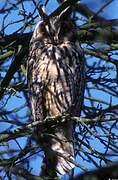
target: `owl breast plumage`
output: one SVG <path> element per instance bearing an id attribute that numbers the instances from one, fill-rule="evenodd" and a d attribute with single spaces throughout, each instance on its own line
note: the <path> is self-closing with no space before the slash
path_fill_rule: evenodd
<path id="1" fill-rule="evenodd" d="M 63 18 L 63 24 L 60 17 L 56 18 L 56 20 L 51 18 L 49 24 L 46 24 L 42 21 L 38 23 L 34 31 L 31 41 L 30 46 L 30 50 L 28 66 L 29 85 L 30 93 L 30 98 L 33 120 L 42 122 L 48 116 L 52 117 L 61 116 L 68 114 L 71 116 L 79 116 L 82 108 L 84 91 L 85 81 L 85 74 L 84 57 L 82 48 L 81 48 L 78 40 L 76 31 L 71 21 L 69 25 Z M 48 159 L 48 157 L 50 150 L 57 153 L 65 154 L 65 157 L 69 157 L 71 160 L 74 160 L 74 151 L 72 143 L 73 136 L 72 133 L 72 121 L 63 125 L 59 126 L 54 130 L 52 130 L 53 134 L 59 138 L 61 142 L 56 140 L 52 138 L 49 141 L 51 145 L 47 147 L 49 151 L 45 150 L 46 162 L 50 161 L 50 166 L 62 175 L 67 172 L 75 166 L 63 157 L 63 158 L 53 154 L 57 160 L 57 162 L 54 168 L 54 162 Z"/>
<path id="2" fill-rule="evenodd" d="M 42 105 L 46 113 L 43 114 L 37 111 L 43 111 L 39 108 L 39 106 L 37 110 L 37 104 L 33 104 L 33 109 L 38 112 L 37 113 L 36 120 L 40 120 L 42 115 L 44 119 L 46 115 L 53 116 L 60 116 L 65 113 L 65 114 L 69 114 L 78 115 L 80 110 L 81 103 L 79 103 L 80 99 L 83 97 L 83 93 L 82 89 L 84 86 L 84 79 L 82 82 L 82 78 L 84 78 L 84 68 L 82 56 L 82 51 L 80 47 L 79 42 L 73 43 L 68 41 L 58 45 L 48 44 L 47 45 L 43 47 L 40 43 L 36 43 L 33 48 L 32 51 L 33 56 L 36 60 L 36 61 L 32 63 L 32 72 L 30 71 L 32 75 L 32 79 L 31 80 L 33 87 L 31 87 L 31 92 L 33 96 L 37 99 L 37 94 L 38 96 L 40 92 L 42 97 L 41 107 Z M 30 61 L 33 61 L 32 57 Z M 39 115 L 40 117 L 37 116 Z"/>

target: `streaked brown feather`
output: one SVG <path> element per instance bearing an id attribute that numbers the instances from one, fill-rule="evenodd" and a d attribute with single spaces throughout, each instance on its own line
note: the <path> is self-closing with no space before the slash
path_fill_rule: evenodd
<path id="1" fill-rule="evenodd" d="M 66 35 L 60 37 L 59 42 L 52 42 L 52 39 L 46 34 L 44 26 L 41 21 L 36 27 L 32 37 L 30 46 L 29 65 L 29 77 L 30 93 L 32 114 L 34 121 L 37 120 L 42 121 L 48 116 L 60 116 L 60 117 L 64 114 L 69 114 L 73 116 L 79 116 L 82 108 L 84 91 L 85 81 L 85 72 L 84 59 L 83 52 L 76 37 L 76 33 L 75 30 L 70 31 L 70 27 Z M 43 144 L 47 144 L 45 150 L 45 157 L 44 161 L 46 166 L 43 166 L 42 175 L 46 176 L 46 172 L 49 176 L 49 169 L 56 171 L 61 174 L 63 174 L 67 172 L 73 168 L 74 164 L 66 159 L 70 158 L 73 162 L 74 158 L 73 137 L 73 126 L 71 121 L 60 126 L 60 125 L 54 129 L 50 127 L 49 132 L 57 138 L 49 137 L 48 142 L 44 140 Z M 55 162 L 53 161 L 55 157 Z"/>

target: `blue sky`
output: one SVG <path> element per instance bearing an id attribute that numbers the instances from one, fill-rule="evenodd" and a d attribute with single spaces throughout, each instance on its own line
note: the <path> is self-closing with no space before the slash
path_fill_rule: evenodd
<path id="1" fill-rule="evenodd" d="M 102 14 L 102 16 L 108 19 L 111 19 L 118 18 L 118 12 L 117 14 L 118 6 L 118 1 L 116 0 L 114 0 L 109 6 L 105 8 L 101 14 Z M 87 4 L 90 9 L 94 10 L 96 12 L 100 9 L 101 5 L 101 1 L 103 5 L 103 1 L 105 3 L 106 0 L 94 1 L 96 0 L 83 0 L 80 2 Z M 8 24 L 14 21 L 22 19 L 22 17 L 19 13 L 22 9 L 21 5 L 20 7 L 19 5 L 19 10 L 11 12 L 8 17 L 9 18 L 6 18 L 5 24 Z M 12 33 L 21 26 L 22 23 L 19 23 L 15 24 L 8 26 L 7 31 L 6 29 L 6 34 L 10 34 Z M 53 1 L 53 4 L 52 1 L 49 1 L 49 3 L 47 7 L 47 12 L 50 14 L 57 6 L 58 5 L 56 1 Z M 34 8 L 32 3 L 30 3 L 26 1 L 24 5 L 25 9 L 27 12 L 27 14 L 33 11 Z M 3 15 L 1 13 L 0 15 L 0 19 L 2 19 Z M 0 8 L 2 5 L 2 3 L 5 1 L 1 1 L 3 2 L 0 4 Z M 2 24 L 0 22 L 0 30 Z M 38 22 L 38 19 L 37 20 Z"/>
<path id="2" fill-rule="evenodd" d="M 111 19 L 118 18 L 118 10 L 117 12 L 118 8 L 118 1 L 117 0 L 113 0 L 111 4 L 107 5 L 109 6 L 107 7 L 103 10 L 102 15 L 103 16 L 108 19 Z M 96 13 L 101 7 L 101 3 L 104 4 L 106 4 L 104 3 L 109 1 L 107 0 L 97 0 L 99 1 L 95 0 L 83 0 L 80 2 L 85 3 L 87 3 L 89 5 L 90 9 L 95 11 Z"/>

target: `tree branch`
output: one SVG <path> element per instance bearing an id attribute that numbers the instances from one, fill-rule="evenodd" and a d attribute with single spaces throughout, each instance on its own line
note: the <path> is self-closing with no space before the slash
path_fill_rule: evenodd
<path id="1" fill-rule="evenodd" d="M 112 164 L 107 167 L 103 167 L 93 171 L 87 172 L 81 175 L 75 177 L 74 180 L 78 180 L 79 178 L 79 180 L 94 179 L 100 180 L 103 179 L 117 179 L 118 175 L 118 164 Z"/>
<path id="2" fill-rule="evenodd" d="M 1 134 L 0 139 L 0 143 L 3 142 L 4 142 L 20 137 L 28 135 L 32 133 L 32 128 L 36 127 L 38 124 L 38 127 L 43 126 L 46 128 L 49 127 L 53 127 L 68 121 L 70 121 L 70 119 L 74 122 L 84 124 L 89 124 L 97 122 L 98 122 L 102 123 L 100 122 L 114 121 L 118 120 L 118 117 L 105 118 L 101 117 L 100 116 L 93 119 L 91 119 L 80 117 L 70 117 L 68 114 L 67 116 L 57 117 L 47 117 L 43 122 L 37 121 L 33 122 L 30 124 L 26 125 L 22 128 L 19 128 L 15 130 L 14 131 L 7 134 Z M 41 136 L 42 138 L 42 135 Z"/>
<path id="3" fill-rule="evenodd" d="M 24 57 L 25 56 L 28 54 L 28 49 L 25 48 L 21 48 L 19 52 L 16 54 L 15 58 L 7 72 L 7 73 L 4 78 L 2 82 L 1 83 L 0 98 L 1 99 L 2 98 L 6 88 L 7 88 L 10 82 L 13 77 L 14 73 L 15 74 L 19 68 Z"/>

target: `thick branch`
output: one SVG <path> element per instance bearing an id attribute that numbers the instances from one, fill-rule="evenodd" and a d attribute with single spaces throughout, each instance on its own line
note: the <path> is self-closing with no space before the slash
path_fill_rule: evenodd
<path id="1" fill-rule="evenodd" d="M 77 176 L 73 179 L 75 180 L 79 180 L 78 179 L 80 180 L 93 179 L 101 180 L 102 179 L 117 179 L 118 175 L 118 164 L 112 164 L 107 167 L 104 167 L 103 169 L 103 167 L 96 170 L 85 173 L 79 176 Z"/>
<path id="2" fill-rule="evenodd" d="M 92 22 L 97 22 L 97 21 L 104 24 L 107 23 L 107 25 L 112 23 L 112 25 L 117 25 L 118 24 L 118 20 L 117 19 L 109 20 L 105 19 L 105 18 L 100 16 L 100 15 L 97 14 L 86 6 L 85 4 L 79 3 L 77 4 L 76 4 L 75 8 L 76 6 L 76 11 L 77 11 L 83 15 L 87 18 L 91 19 Z"/>
<path id="3" fill-rule="evenodd" d="M 117 60 L 110 57 L 100 52 L 99 50 L 97 51 L 90 49 L 85 48 L 84 51 L 85 53 L 91 55 L 92 56 L 96 56 L 94 57 L 100 58 L 106 61 L 106 62 L 110 62 L 117 66 L 118 64 Z"/>
<path id="4" fill-rule="evenodd" d="M 12 50 L 9 51 L 5 53 L 0 55 L 0 62 L 1 62 L 5 59 L 11 57 L 14 53 L 14 51 L 10 51 Z"/>
<path id="5" fill-rule="evenodd" d="M 5 142 L 19 137 L 29 135 L 31 132 L 32 134 L 32 128 L 36 127 L 37 125 L 40 126 L 44 126 L 45 128 L 49 127 L 53 127 L 57 125 L 61 124 L 67 121 L 70 121 L 70 118 L 73 122 L 85 124 L 89 124 L 97 122 L 103 122 L 112 121 L 116 121 L 118 118 L 118 117 L 110 118 L 103 119 L 103 117 L 101 120 L 101 117 L 98 117 L 94 119 L 90 119 L 79 117 L 71 117 L 67 115 L 68 116 L 56 117 L 47 117 L 43 122 L 37 121 L 34 122 L 25 126 L 26 127 L 16 129 L 16 130 L 7 134 L 1 134 L 0 139 L 0 143 L 3 142 Z M 42 133 L 41 136 L 42 138 Z"/>
<path id="6" fill-rule="evenodd" d="M 1 83 L 0 100 L 1 99 L 5 91 L 5 88 L 8 87 L 8 86 L 10 82 L 13 77 L 13 76 L 17 71 L 19 68 L 24 57 L 28 52 L 28 49 L 24 48 L 20 48 L 22 49 L 16 54 L 15 58 L 10 67 L 8 70 L 8 71 L 3 80 Z"/>
<path id="7" fill-rule="evenodd" d="M 88 43 L 96 41 L 100 42 L 104 42 L 110 44 L 114 42 L 116 42 L 117 44 L 118 40 L 118 31 L 116 30 L 102 29 L 104 28 L 100 29 L 95 29 L 91 27 L 91 29 L 88 28 L 84 29 L 81 30 L 81 28 L 79 29 L 78 27 L 78 35 L 81 42 L 85 43 L 86 42 L 90 42 Z M 90 25 L 91 24 L 87 25 L 90 26 Z"/>

